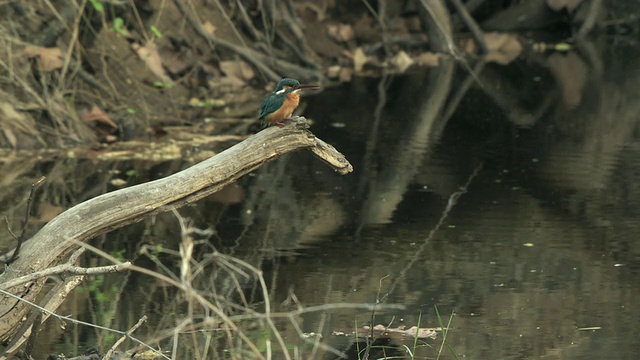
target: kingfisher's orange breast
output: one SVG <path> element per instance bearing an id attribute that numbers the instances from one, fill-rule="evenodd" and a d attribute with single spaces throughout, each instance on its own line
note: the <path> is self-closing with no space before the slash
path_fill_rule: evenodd
<path id="1" fill-rule="evenodd" d="M 277 110 L 267 116 L 268 120 L 272 122 L 280 121 L 287 117 L 289 117 L 295 110 L 298 107 L 300 99 L 300 95 L 296 93 L 288 93 L 282 106 Z"/>
<path id="2" fill-rule="evenodd" d="M 294 111 L 298 107 L 300 99 L 300 95 L 296 92 L 292 92 L 292 93 L 287 94 L 287 97 L 283 105 L 283 109 L 286 106 L 285 117 L 291 116 Z"/>

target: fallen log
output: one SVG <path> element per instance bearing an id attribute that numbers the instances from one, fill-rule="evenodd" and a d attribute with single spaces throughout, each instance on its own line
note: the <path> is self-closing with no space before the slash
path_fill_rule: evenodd
<path id="1" fill-rule="evenodd" d="M 0 288 L 26 301 L 37 303 L 47 277 L 40 278 L 5 289 L 2 285 L 18 278 L 64 263 L 74 250 L 78 250 L 78 244 L 110 231 L 141 220 L 146 217 L 186 205 L 218 191 L 242 176 L 287 153 L 303 149 L 307 149 L 341 174 L 346 174 L 354 170 L 347 159 L 332 146 L 317 138 L 309 130 L 304 117 L 296 117 L 293 122 L 284 127 L 268 128 L 222 152 L 189 168 L 161 179 L 107 193 L 79 204 L 67 210 L 49 222 L 32 238 L 24 244 L 18 258 L 8 266 L 0 277 Z M 0 292 L 0 341 L 6 341 L 15 336 L 17 330 L 28 317 L 27 313 L 33 308 L 27 303 Z M 58 297 L 65 297 L 73 288 L 65 288 L 64 293 L 54 294 Z M 24 333 L 19 335 L 26 338 Z"/>

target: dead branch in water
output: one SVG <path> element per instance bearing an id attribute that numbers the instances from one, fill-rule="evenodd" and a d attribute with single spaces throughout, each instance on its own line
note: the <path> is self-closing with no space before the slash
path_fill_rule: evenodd
<path id="1" fill-rule="evenodd" d="M 8 265 L 15 261 L 19 256 L 20 249 L 24 241 L 30 212 L 35 192 L 40 185 L 47 179 L 43 175 L 37 182 L 32 184 L 30 194 L 27 202 L 25 218 L 23 224 L 22 231 L 20 237 L 16 237 L 17 245 L 13 252 L 10 259 L 5 263 Z M 13 235 L 10 228 L 9 232 Z"/>
<path id="2" fill-rule="evenodd" d="M 354 170 L 347 159 L 333 147 L 316 138 L 309 130 L 305 118 L 299 117 L 287 126 L 269 128 L 204 161 L 173 175 L 157 180 L 104 194 L 77 205 L 61 214 L 48 223 L 29 241 L 23 245 L 21 256 L 12 263 L 0 277 L 0 284 L 7 283 L 17 278 L 61 264 L 78 246 L 78 242 L 85 242 L 97 236 L 138 221 L 146 217 L 186 205 L 218 191 L 235 180 L 284 154 L 301 149 L 308 149 L 342 175 Z M 0 339 L 5 340 L 11 338 L 29 309 L 27 303 L 3 294 L 0 298 Z M 47 278 L 40 278 L 6 290 L 24 300 L 35 302 Z"/>

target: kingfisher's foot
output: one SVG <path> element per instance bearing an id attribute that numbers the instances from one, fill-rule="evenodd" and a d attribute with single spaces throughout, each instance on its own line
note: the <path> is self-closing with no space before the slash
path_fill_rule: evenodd
<path id="1" fill-rule="evenodd" d="M 274 123 L 278 126 L 285 126 L 285 123 L 281 121 L 277 121 Z"/>

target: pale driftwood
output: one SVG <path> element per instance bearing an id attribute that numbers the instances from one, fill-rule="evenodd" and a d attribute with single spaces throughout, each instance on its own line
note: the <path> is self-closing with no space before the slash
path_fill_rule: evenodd
<path id="1" fill-rule="evenodd" d="M 112 230 L 140 220 L 148 216 L 173 209 L 198 200 L 213 193 L 266 163 L 286 153 L 307 148 L 342 175 L 352 171 L 352 167 L 345 157 L 331 146 L 318 139 L 310 132 L 304 118 L 297 118 L 294 122 L 284 127 L 269 128 L 204 161 L 173 175 L 154 181 L 107 193 L 74 206 L 49 222 L 29 241 L 24 245 L 19 258 L 0 276 L 0 284 L 61 264 L 77 246 L 77 242 L 83 242 Z M 8 296 L 0 294 L 0 340 L 7 340 L 12 336 L 29 309 L 28 305 Z M 35 301 L 46 279 L 41 278 L 6 290 L 28 301 Z"/>

